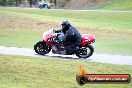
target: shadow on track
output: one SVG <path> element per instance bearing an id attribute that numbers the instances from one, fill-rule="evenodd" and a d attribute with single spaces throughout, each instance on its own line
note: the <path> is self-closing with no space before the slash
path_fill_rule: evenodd
<path id="1" fill-rule="evenodd" d="M 56 54 L 50 55 L 44 55 L 34 54 L 41 57 L 50 57 L 54 58 L 59 59 L 71 60 L 75 60 L 88 61 L 92 61 L 92 59 L 86 58 L 88 59 L 80 58 L 79 58 L 73 55 L 60 55 Z"/>

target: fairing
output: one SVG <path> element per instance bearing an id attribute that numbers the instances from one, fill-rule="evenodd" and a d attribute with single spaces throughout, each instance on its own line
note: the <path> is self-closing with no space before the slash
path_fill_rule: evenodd
<path id="1" fill-rule="evenodd" d="M 91 43 L 95 42 L 95 36 L 92 34 L 82 34 L 82 38 L 81 45 L 91 44 Z"/>
<path id="2" fill-rule="evenodd" d="M 47 43 L 49 45 L 58 45 L 60 44 L 55 44 L 52 40 L 52 38 L 55 38 L 58 34 L 54 32 L 53 28 L 52 30 L 50 30 L 46 32 L 43 33 L 43 41 Z M 84 45 L 93 43 L 95 40 L 95 36 L 92 34 L 82 34 L 82 40 L 80 44 L 80 45 L 84 46 Z"/>

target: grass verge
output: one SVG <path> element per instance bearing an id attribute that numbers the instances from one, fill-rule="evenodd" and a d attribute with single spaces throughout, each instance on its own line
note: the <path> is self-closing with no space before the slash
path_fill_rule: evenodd
<path id="1" fill-rule="evenodd" d="M 89 74 L 128 74 L 132 75 L 132 66 L 123 66 L 119 65 L 105 64 L 90 62 L 86 61 L 74 60 L 69 60 L 65 59 L 65 60 L 60 59 L 46 58 L 35 58 L 20 56 L 10 56 L 0 55 L 0 87 L 3 88 L 107 88 L 114 88 L 112 87 L 118 88 L 116 87 L 123 88 L 131 88 L 132 86 L 131 82 L 130 84 L 87 84 L 83 86 L 81 86 L 77 84 L 75 79 L 78 66 L 82 65 Z"/>
<path id="2" fill-rule="evenodd" d="M 59 22 L 65 19 L 69 19 L 72 23 L 79 26 L 95 28 L 97 27 L 103 29 L 103 28 L 106 29 L 131 29 L 132 27 L 132 19 L 129 18 L 132 18 L 132 13 L 125 13 L 117 12 L 119 13 L 111 12 L 82 12 L 76 11 L 60 10 L 47 10 L 31 9 L 15 8 L 0 8 L 0 13 L 10 14 L 19 15 L 20 17 L 23 16 L 27 16 L 33 18 L 34 18 L 45 21 L 52 21 Z"/>
<path id="3" fill-rule="evenodd" d="M 87 7 L 85 5 L 85 7 L 81 9 L 90 9 L 103 10 L 132 10 L 132 1 L 130 0 L 105 0 L 105 2 L 102 2 L 97 4 L 90 7 L 91 6 Z"/>
<path id="4" fill-rule="evenodd" d="M 112 10 L 132 10 L 132 1 L 130 0 L 112 0 L 106 4 L 105 4 L 101 6 L 97 8 L 99 9 Z"/>

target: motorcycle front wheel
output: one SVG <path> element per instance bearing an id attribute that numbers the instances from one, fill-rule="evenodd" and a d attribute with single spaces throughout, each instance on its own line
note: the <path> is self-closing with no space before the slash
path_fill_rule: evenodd
<path id="1" fill-rule="evenodd" d="M 34 48 L 35 52 L 41 55 L 44 55 L 50 52 L 51 51 L 51 47 L 44 42 L 42 41 L 37 42 L 34 46 Z"/>
<path id="2" fill-rule="evenodd" d="M 77 51 L 76 56 L 78 56 L 80 58 L 84 58 L 85 59 L 91 57 L 89 56 L 93 56 L 92 55 L 94 51 L 94 50 L 93 46 L 89 45 L 88 45 L 84 47 L 80 47 Z"/>

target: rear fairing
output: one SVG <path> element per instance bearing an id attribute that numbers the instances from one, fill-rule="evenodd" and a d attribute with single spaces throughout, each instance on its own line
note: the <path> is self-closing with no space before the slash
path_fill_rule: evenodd
<path id="1" fill-rule="evenodd" d="M 81 45 L 83 45 L 90 44 L 95 42 L 95 36 L 92 34 L 82 34 L 82 38 Z"/>

